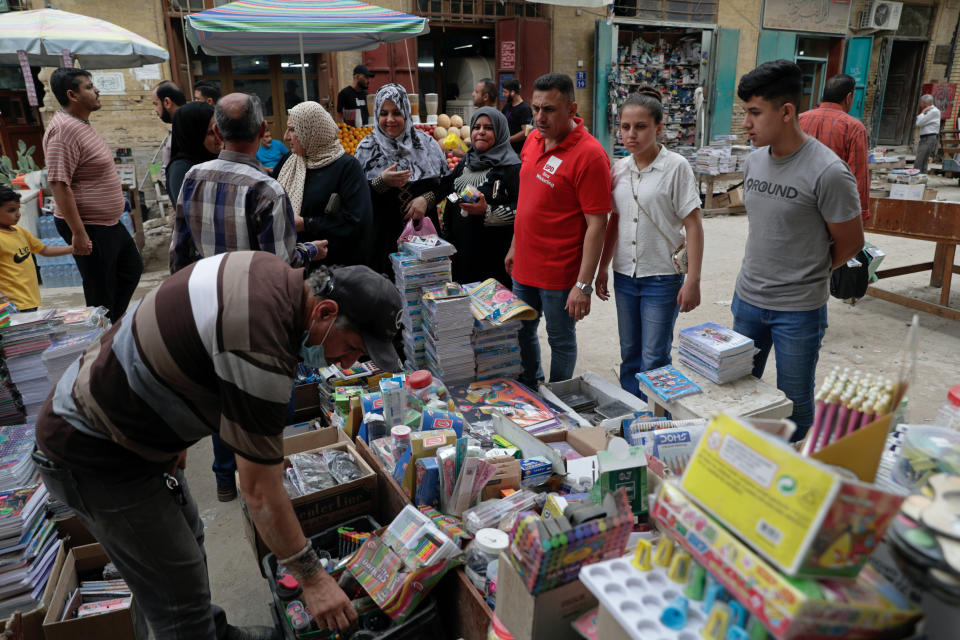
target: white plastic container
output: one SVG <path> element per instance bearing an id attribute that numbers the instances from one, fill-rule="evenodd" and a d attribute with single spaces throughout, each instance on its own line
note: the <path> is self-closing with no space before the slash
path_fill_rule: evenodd
<path id="1" fill-rule="evenodd" d="M 941 406 L 936 416 L 935 425 L 960 430 L 960 385 L 954 385 L 948 390 L 947 399 Z"/>

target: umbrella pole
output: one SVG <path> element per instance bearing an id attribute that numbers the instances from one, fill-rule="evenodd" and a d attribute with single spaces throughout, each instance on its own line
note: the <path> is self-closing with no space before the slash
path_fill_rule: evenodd
<path id="1" fill-rule="evenodd" d="M 307 91 L 307 86 L 304 55 L 302 33 L 298 33 L 299 44 L 300 64 L 303 92 L 303 97 L 304 101 L 310 100 L 309 99 Z"/>

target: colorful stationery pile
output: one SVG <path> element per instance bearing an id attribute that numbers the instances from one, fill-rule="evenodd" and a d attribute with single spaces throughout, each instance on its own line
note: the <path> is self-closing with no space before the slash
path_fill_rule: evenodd
<path id="1" fill-rule="evenodd" d="M 805 455 L 815 452 L 890 412 L 894 408 L 893 404 L 897 389 L 893 381 L 874 376 L 868 373 L 862 376 L 855 370 L 851 376 L 849 369 L 841 370 L 836 366 L 828 375 L 819 391 L 815 394 L 816 410 L 813 423 L 807 437 L 803 451 Z"/>

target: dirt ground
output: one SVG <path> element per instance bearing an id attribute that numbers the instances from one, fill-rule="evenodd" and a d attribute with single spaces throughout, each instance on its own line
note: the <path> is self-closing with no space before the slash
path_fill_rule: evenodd
<path id="1" fill-rule="evenodd" d="M 270 594 L 254 562 L 252 551 L 243 536 L 238 502 L 222 503 L 216 502 L 214 478 L 210 470 L 213 455 L 207 438 L 190 450 L 187 476 L 206 526 L 206 545 L 213 601 L 224 607 L 233 624 L 270 624 L 267 602 Z M 852 306 L 831 298 L 828 310 L 829 325 L 819 359 L 818 381 L 836 365 L 894 378 L 898 372 L 901 348 L 914 311 L 889 302 L 869 297 Z M 920 312 L 920 340 L 916 376 L 910 389 L 908 418 L 911 423 L 931 422 L 950 385 L 960 383 L 960 323 Z M 747 229 L 746 216 L 712 218 L 704 221 L 706 245 L 701 307 L 678 318 L 678 329 L 707 321 L 732 324 L 730 308 L 735 279 L 740 266 Z M 594 301 L 593 312 L 577 327 L 580 352 L 576 373 L 592 370 L 616 382 L 619 350 L 614 302 Z M 868 240 L 887 252 L 884 269 L 932 260 L 933 243 L 868 234 Z M 882 281 L 883 288 L 937 302 L 939 291 L 929 287 L 929 274 L 920 273 Z M 62 306 L 83 304 L 80 288 L 43 290 L 43 306 Z M 165 267 L 145 274 L 136 297 L 163 281 L 167 273 Z M 960 201 L 960 191 L 955 180 L 941 180 L 941 197 Z M 960 309 L 960 283 L 953 283 L 954 307 Z M 772 359 L 764 379 L 775 385 L 775 372 Z M 541 340 L 548 365 L 549 353 L 541 325 Z"/>

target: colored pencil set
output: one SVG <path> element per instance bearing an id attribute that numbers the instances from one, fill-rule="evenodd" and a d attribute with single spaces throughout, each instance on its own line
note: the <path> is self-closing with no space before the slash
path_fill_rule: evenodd
<path id="1" fill-rule="evenodd" d="M 815 396 L 816 407 L 814 420 L 803 448 L 804 456 L 813 453 L 883 416 L 891 411 L 897 387 L 891 380 L 868 374 L 862 375 L 858 369 L 851 374 L 849 369 L 834 367 Z"/>

